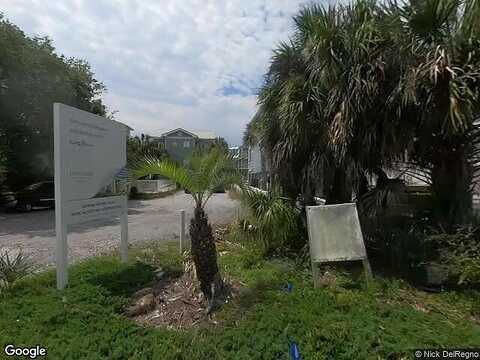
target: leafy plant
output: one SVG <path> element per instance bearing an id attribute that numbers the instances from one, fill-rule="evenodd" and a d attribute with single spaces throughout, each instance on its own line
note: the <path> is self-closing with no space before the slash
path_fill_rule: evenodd
<path id="1" fill-rule="evenodd" d="M 368 1 L 360 0 L 345 4 L 323 6 L 314 4 L 305 6 L 294 18 L 294 32 L 289 42 L 282 43 L 274 49 L 264 83 L 259 93 L 259 108 L 248 129 L 246 139 L 259 141 L 271 158 L 272 171 L 290 197 L 302 196 L 308 200 L 310 194 L 321 191 L 329 204 L 350 201 L 352 190 L 365 183 L 365 175 L 377 175 L 395 162 L 405 160 L 428 173 L 437 207 L 436 216 L 443 223 L 451 225 L 468 222 L 472 211 L 471 183 L 478 169 L 479 135 L 475 122 L 480 112 L 480 53 L 479 8 L 477 0 Z M 377 193 L 373 201 L 383 201 L 387 192 Z"/>
<path id="2" fill-rule="evenodd" d="M 132 167 L 132 172 L 137 179 L 147 175 L 161 175 L 178 184 L 190 193 L 195 203 L 194 216 L 191 221 L 190 228 L 192 255 L 195 266 L 197 277 L 200 283 L 200 287 L 208 302 L 208 313 L 212 310 L 218 298 L 223 296 L 224 285 L 218 269 L 216 245 L 205 209 L 207 203 L 218 187 L 227 187 L 240 181 L 237 175 L 230 158 L 221 150 L 215 148 L 206 153 L 195 153 L 187 164 L 183 166 L 169 160 L 164 160 L 151 156 L 147 156 L 142 160 L 135 163 Z"/>
<path id="3" fill-rule="evenodd" d="M 247 207 L 249 212 L 246 219 L 242 222 L 243 232 L 249 237 L 259 242 L 265 254 L 271 253 L 276 250 L 286 250 L 282 247 L 294 245 L 297 240 L 303 241 L 306 238 L 300 226 L 299 215 L 298 211 L 294 208 L 290 200 L 282 195 L 279 187 L 273 187 L 270 191 L 266 192 L 249 188 L 245 188 L 242 193 L 241 198 L 242 203 Z"/>
<path id="4" fill-rule="evenodd" d="M 361 216 L 361 222 L 366 248 L 373 265 L 399 276 L 408 278 L 414 281 L 423 281 L 423 274 L 419 271 L 427 261 L 431 261 L 435 259 L 435 248 L 432 242 L 428 241 L 428 237 L 434 232 L 429 218 L 412 218 L 408 216 L 397 215 L 392 216 L 372 217 Z"/>
<path id="5" fill-rule="evenodd" d="M 17 280 L 30 274 L 33 272 L 33 264 L 29 256 L 20 251 L 13 255 L 7 251 L 3 251 L 5 252 L 0 253 L 0 284 L 2 283 L 7 286 L 9 286 Z"/>
<path id="6" fill-rule="evenodd" d="M 0 343 L 6 344 L 14 340 L 20 344 L 38 343 L 47 348 L 49 358 L 58 359 L 80 358 L 89 359 L 147 359 L 178 360 L 182 359 L 243 360 L 275 360 L 288 358 L 289 339 L 297 342 L 303 359 L 392 359 L 409 358 L 412 349 L 424 346 L 436 347 L 472 347 L 480 343 L 480 328 L 471 320 L 473 307 L 478 301 L 478 293 L 443 292 L 439 294 L 426 294 L 389 280 L 374 279 L 368 290 L 340 283 L 333 287 L 313 289 L 309 275 L 298 273 L 292 260 L 260 259 L 257 265 L 245 267 L 244 261 L 251 253 L 248 248 L 236 246 L 222 248 L 227 253 L 220 257 L 220 265 L 227 275 L 242 285 L 239 291 L 215 316 L 216 326 L 211 325 L 178 331 L 170 329 L 139 326 L 123 316 L 122 312 L 132 293 L 149 285 L 154 275 L 154 269 L 160 265 L 168 271 L 171 264 L 175 269 L 182 267 L 177 248 L 174 244 L 163 252 L 156 252 L 154 267 L 136 261 L 129 264 L 122 263 L 115 257 L 98 257 L 71 266 L 70 285 L 60 297 L 55 288 L 55 275 L 53 271 L 40 273 L 26 279 L 0 297 Z M 286 291 L 287 282 L 294 286 L 290 293 Z"/>
<path id="7" fill-rule="evenodd" d="M 480 286 L 480 229 L 473 226 L 465 226 L 458 229 L 456 233 L 452 234 L 445 233 L 431 236 L 429 240 L 435 243 L 439 248 L 440 257 L 438 262 L 447 268 L 449 275 L 460 285 Z"/>

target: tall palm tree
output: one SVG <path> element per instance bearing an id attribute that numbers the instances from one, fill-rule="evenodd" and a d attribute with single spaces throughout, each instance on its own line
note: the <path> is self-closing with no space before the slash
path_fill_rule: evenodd
<path id="1" fill-rule="evenodd" d="M 194 154 L 186 166 L 182 166 L 169 160 L 163 160 L 148 156 L 131 168 L 136 179 L 151 174 L 157 174 L 168 178 L 179 185 L 191 194 L 195 204 L 194 216 L 191 220 L 189 231 L 190 230 L 192 255 L 201 290 L 208 302 L 207 312 L 211 311 L 219 298 L 223 296 L 224 286 L 218 267 L 216 248 L 212 232 L 205 209 L 207 203 L 218 187 L 226 187 L 240 182 L 240 177 L 236 174 L 231 160 L 226 153 L 217 149 L 213 149 L 207 153 Z"/>
<path id="2" fill-rule="evenodd" d="M 300 194 L 303 201 L 306 205 L 312 204 L 315 187 L 319 185 L 317 179 L 321 177 L 324 169 L 328 163 L 328 150 L 325 146 L 326 142 L 326 133 L 321 110 L 320 95 L 317 88 L 310 86 L 308 79 L 308 73 L 302 52 L 302 48 L 294 39 L 290 42 L 280 44 L 274 51 L 270 68 L 266 76 L 265 83 L 259 94 L 259 109 L 252 122 L 251 131 L 256 132 L 262 144 L 271 155 L 272 164 L 277 179 L 288 196 L 294 199 Z"/>
<path id="3" fill-rule="evenodd" d="M 476 0 L 430 0 L 412 1 L 400 5 L 395 3 L 390 5 L 391 18 L 396 30 L 397 57 L 403 59 L 401 65 L 401 75 L 393 99 L 398 103 L 397 112 L 400 122 L 407 118 L 414 119 L 416 125 L 416 138 L 412 150 L 413 160 L 430 170 L 433 193 L 441 220 L 451 224 L 460 223 L 468 220 L 472 207 L 471 185 L 474 174 L 476 160 L 472 158 L 478 151 L 475 147 L 478 142 L 478 134 L 476 120 L 480 115 L 480 31 L 479 23 L 480 13 L 480 2 Z"/>
<path id="4" fill-rule="evenodd" d="M 347 5 L 324 7 L 313 5 L 307 6 L 294 18 L 295 30 L 290 43 L 283 44 L 274 51 L 271 64 L 259 96 L 259 109 L 253 121 L 267 146 L 273 154 L 273 162 L 280 172 L 286 170 L 285 177 L 291 180 L 293 192 L 299 192 L 298 188 L 308 188 L 310 178 L 322 177 L 329 202 L 349 200 L 348 179 L 359 189 L 365 189 L 365 175 L 374 174 L 389 181 L 383 169 L 403 161 L 406 151 L 414 165 L 423 167 L 431 177 L 432 189 L 438 204 L 440 219 L 452 223 L 464 222 L 471 210 L 471 189 L 480 153 L 476 120 L 480 115 L 480 0 L 420 0 L 380 2 L 373 0 L 360 0 Z"/>
<path id="5" fill-rule="evenodd" d="M 316 5 L 305 7 L 294 19 L 296 30 L 290 43 L 282 44 L 274 50 L 271 65 L 267 74 L 265 84 L 259 95 L 260 108 L 252 123 L 260 123 L 260 132 L 266 133 L 267 143 L 274 154 L 273 163 L 281 170 L 287 169 L 287 175 L 296 176 L 293 181 L 302 184 L 301 191 L 305 198 L 312 194 L 318 178 L 322 178 L 324 192 L 329 203 L 351 201 L 351 185 L 359 185 L 364 178 L 365 171 L 379 173 L 386 162 L 404 151 L 399 138 L 403 133 L 392 124 L 385 126 L 386 115 L 382 108 L 383 95 L 396 84 L 385 75 L 385 63 L 382 58 L 386 44 L 381 38 L 381 24 L 376 17 L 378 7 L 371 1 L 360 1 L 353 5 L 324 8 Z"/>

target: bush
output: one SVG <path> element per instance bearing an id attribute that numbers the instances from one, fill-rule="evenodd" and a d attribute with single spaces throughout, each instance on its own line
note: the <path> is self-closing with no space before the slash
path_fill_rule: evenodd
<path id="1" fill-rule="evenodd" d="M 403 216 L 390 216 L 374 219 L 362 218 L 362 228 L 368 255 L 374 265 L 402 277 L 406 277 L 416 281 L 420 280 L 421 270 L 425 263 L 435 259 L 434 243 L 427 241 L 428 236 L 432 234 L 433 230 L 428 218 L 417 219 Z"/>
<path id="2" fill-rule="evenodd" d="M 449 277 L 459 285 L 480 286 L 480 229 L 474 226 L 458 227 L 456 234 L 450 234 L 444 233 L 436 235 L 430 236 L 429 239 L 438 249 L 439 257 L 434 263 L 440 264 L 447 269 Z"/>
<path id="3" fill-rule="evenodd" d="M 284 252 L 293 248 L 300 249 L 305 243 L 306 238 L 304 229 L 302 229 L 299 212 L 293 206 L 290 200 L 282 196 L 281 192 L 278 188 L 274 188 L 267 192 L 250 189 L 243 190 L 241 197 L 241 201 L 248 211 L 248 215 L 240 223 L 241 236 L 247 239 L 255 241 L 259 244 L 265 254 L 270 254 L 274 252 Z"/>
<path id="4" fill-rule="evenodd" d="M 455 233 L 448 233 L 431 223 L 428 218 L 413 218 L 401 216 L 389 216 L 374 220 L 366 218 L 361 219 L 367 251 L 374 265 L 400 276 L 418 282 L 436 284 L 450 284 L 470 286 L 480 286 L 480 228 L 472 225 L 458 228 Z"/>
<path id="5" fill-rule="evenodd" d="M 13 254 L 6 251 L 0 254 L 0 285 L 10 286 L 12 284 L 17 280 L 28 275 L 33 272 L 33 264 L 30 260 L 30 258 L 21 251 L 20 251 L 15 254 Z"/>

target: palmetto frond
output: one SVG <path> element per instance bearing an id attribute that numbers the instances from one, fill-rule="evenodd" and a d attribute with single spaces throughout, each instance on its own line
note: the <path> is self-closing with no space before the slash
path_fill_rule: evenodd
<path id="1" fill-rule="evenodd" d="M 298 224 L 297 223 L 298 215 L 295 209 L 291 206 L 291 201 L 283 196 L 278 188 L 274 187 L 271 191 L 267 192 L 249 188 L 243 188 L 241 195 L 241 200 L 250 212 L 250 221 L 254 226 L 256 233 L 256 239 L 262 242 L 265 251 L 273 250 L 275 247 L 280 246 L 290 239 L 296 232 Z"/>
<path id="2" fill-rule="evenodd" d="M 163 176 L 178 184 L 183 188 L 190 192 L 198 207 L 204 207 L 216 188 L 221 186 L 226 187 L 240 182 L 240 178 L 237 174 L 228 155 L 216 149 L 214 149 L 207 153 L 202 153 L 193 155 L 187 164 L 183 166 L 169 160 L 162 160 L 151 156 L 147 156 L 141 160 L 132 165 L 130 172 L 135 178 L 140 178 L 149 175 L 155 174 Z"/>

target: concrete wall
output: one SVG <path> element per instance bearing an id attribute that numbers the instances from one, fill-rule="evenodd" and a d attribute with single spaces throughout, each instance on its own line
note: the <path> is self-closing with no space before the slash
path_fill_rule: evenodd
<path id="1" fill-rule="evenodd" d="M 159 180 L 137 180 L 133 186 L 137 188 L 138 193 L 157 193 L 166 192 L 175 189 L 175 185 L 170 181 L 166 179 L 161 179 Z"/>

